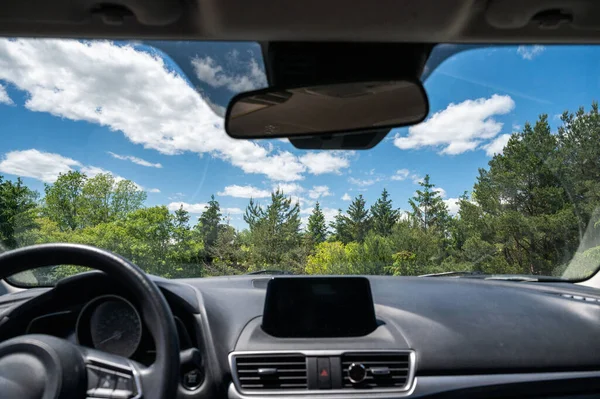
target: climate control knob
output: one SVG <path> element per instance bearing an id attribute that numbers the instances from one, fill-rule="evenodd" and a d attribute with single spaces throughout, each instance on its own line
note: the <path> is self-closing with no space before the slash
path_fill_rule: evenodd
<path id="1" fill-rule="evenodd" d="M 349 366 L 348 371 L 349 380 L 354 384 L 362 383 L 365 379 L 367 375 L 367 371 L 364 365 L 359 363 L 353 363 Z"/>

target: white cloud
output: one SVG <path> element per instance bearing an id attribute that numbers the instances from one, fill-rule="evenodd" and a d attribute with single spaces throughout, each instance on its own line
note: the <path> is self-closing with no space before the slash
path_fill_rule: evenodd
<path id="1" fill-rule="evenodd" d="M 322 186 L 313 186 L 313 188 L 309 190 L 308 194 L 310 198 L 315 199 L 333 195 L 329 190 L 329 187 L 325 185 L 320 185 Z"/>
<path id="2" fill-rule="evenodd" d="M 306 167 L 295 155 L 285 151 L 278 152 L 254 142 L 230 139 L 223 130 L 223 121 L 184 78 L 171 71 L 159 56 L 128 46 L 117 45 L 106 41 L 84 42 L 73 40 L 33 39 L 0 39 L 0 79 L 27 93 L 26 108 L 36 112 L 46 112 L 58 117 L 97 124 L 122 133 L 132 142 L 168 155 L 173 155 L 185 152 L 208 153 L 249 173 L 263 174 L 274 180 L 287 181 L 302 180 Z"/>
<path id="3" fill-rule="evenodd" d="M 443 200 L 446 205 L 448 208 L 448 210 L 451 215 L 455 215 L 459 212 L 460 208 L 460 199 L 458 198 L 448 198 L 450 199 Z"/>
<path id="4" fill-rule="evenodd" d="M 111 156 L 117 159 L 122 160 L 127 160 L 136 164 L 147 167 L 162 168 L 162 165 L 159 163 L 152 163 L 143 159 L 134 156 L 124 155 L 120 155 L 112 152 L 108 152 Z"/>
<path id="5" fill-rule="evenodd" d="M 295 194 L 304 192 L 304 188 L 298 184 L 296 183 L 279 183 L 273 186 L 273 191 L 279 190 L 286 194 L 287 195 Z"/>
<path id="6" fill-rule="evenodd" d="M 46 183 L 54 183 L 60 174 L 64 174 L 74 169 L 77 169 L 91 178 L 99 174 L 109 174 L 113 176 L 117 182 L 126 179 L 100 167 L 86 165 L 82 165 L 79 161 L 54 153 L 44 152 L 34 149 L 27 150 L 7 152 L 0 163 L 0 172 L 6 173 L 22 177 L 28 177 L 36 179 Z M 157 194 L 160 190 L 156 188 L 147 189 L 133 182 L 138 189 Z"/>
<path id="7" fill-rule="evenodd" d="M 380 181 L 380 178 L 360 179 L 352 177 L 348 178 L 349 183 L 362 187 L 370 186 L 374 184 L 379 181 Z"/>
<path id="8" fill-rule="evenodd" d="M 309 172 L 316 175 L 331 173 L 341 174 L 341 169 L 348 168 L 350 164 L 350 162 L 347 156 L 351 155 L 351 152 L 343 153 L 340 151 L 333 151 L 331 152 L 310 152 L 300 157 L 299 160 L 303 165 L 307 167 Z"/>
<path id="9" fill-rule="evenodd" d="M 340 198 L 344 201 L 351 201 L 351 199 L 352 199 L 348 193 L 346 193 Z"/>
<path id="10" fill-rule="evenodd" d="M 58 154 L 45 152 L 41 152 L 35 149 L 20 151 L 14 151 L 6 153 L 0 164 L 0 172 L 6 173 L 22 177 L 28 177 L 36 179 L 46 183 L 53 183 L 57 178 L 60 173 L 66 173 L 70 171 L 75 167 L 82 166 L 79 162 L 70 158 L 64 157 Z"/>
<path id="11" fill-rule="evenodd" d="M 488 99 L 482 98 L 474 100 L 467 100 L 457 104 L 451 103 L 443 110 L 437 112 L 421 124 L 410 127 L 407 136 L 401 136 L 397 133 L 394 139 L 394 145 L 401 149 L 408 149 L 426 147 L 444 147 L 440 153 L 453 155 L 476 149 L 482 141 L 494 138 L 502 130 L 503 124 L 493 118 L 498 115 L 506 114 L 514 109 L 515 103 L 509 96 L 502 96 L 495 94 Z"/>
<path id="12" fill-rule="evenodd" d="M 170 202 L 167 207 L 170 211 L 175 211 L 183 207 L 183 209 L 193 214 L 199 214 L 203 213 L 208 206 L 208 204 L 204 203 L 196 203 L 192 204 L 184 202 Z"/>
<path id="13" fill-rule="evenodd" d="M 9 105 L 13 105 L 14 103 L 7 93 L 6 88 L 2 85 L 0 83 L 0 103 L 3 104 Z"/>
<path id="14" fill-rule="evenodd" d="M 445 190 L 443 188 L 439 187 L 436 187 L 432 190 L 435 192 L 439 193 L 440 197 L 445 198 L 447 194 Z"/>
<path id="15" fill-rule="evenodd" d="M 545 51 L 545 47 L 541 45 L 537 45 L 529 46 L 522 45 L 517 48 L 517 52 L 523 59 L 527 60 L 531 60 Z"/>
<path id="16" fill-rule="evenodd" d="M 210 57 L 206 57 L 195 57 L 191 62 L 198 79 L 206 83 L 212 87 L 224 87 L 235 93 L 250 91 L 268 86 L 265 74 L 263 70 L 259 65 L 257 61 L 253 58 L 247 63 L 236 62 L 236 67 L 244 69 L 244 74 L 228 73 Z M 234 56 L 229 58 L 233 60 Z"/>
<path id="17" fill-rule="evenodd" d="M 401 181 L 406 179 L 409 176 L 410 172 L 408 169 L 400 169 L 395 172 L 395 174 L 390 178 L 393 180 Z"/>
<path id="18" fill-rule="evenodd" d="M 489 143 L 481 147 L 486 151 L 487 156 L 492 156 L 496 154 L 502 154 L 505 146 L 506 146 L 512 135 L 510 134 L 504 134 L 499 136 Z"/>
<path id="19" fill-rule="evenodd" d="M 260 189 L 256 187 L 249 185 L 244 186 L 236 185 L 229 185 L 231 186 L 226 186 L 222 192 L 218 192 L 218 196 L 230 196 L 240 198 L 265 198 L 271 196 L 271 192 L 267 190 Z"/>

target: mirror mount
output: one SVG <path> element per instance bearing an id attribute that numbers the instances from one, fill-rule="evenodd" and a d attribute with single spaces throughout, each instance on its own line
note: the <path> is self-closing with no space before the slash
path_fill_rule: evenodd
<path id="1" fill-rule="evenodd" d="M 380 131 L 340 134 L 336 135 L 314 136 L 298 138 L 289 138 L 290 143 L 297 149 L 308 150 L 364 150 L 373 148 L 387 136 L 389 129 L 379 130 Z"/>
<path id="2" fill-rule="evenodd" d="M 263 52 L 268 80 L 271 87 L 290 87 L 313 86 L 364 81 L 391 81 L 401 79 L 420 80 L 425 65 L 433 48 L 433 44 L 389 43 L 352 43 L 318 42 L 270 42 L 263 45 Z"/>

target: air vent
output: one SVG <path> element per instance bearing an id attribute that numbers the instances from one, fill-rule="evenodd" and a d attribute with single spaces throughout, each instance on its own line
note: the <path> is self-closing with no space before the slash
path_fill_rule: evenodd
<path id="1" fill-rule="evenodd" d="M 409 380 L 410 370 L 410 353 L 390 353 L 382 352 L 380 353 L 347 353 L 342 356 L 343 384 L 343 388 L 369 389 L 378 388 L 388 388 L 397 389 L 404 388 L 407 384 Z"/>
<path id="2" fill-rule="evenodd" d="M 266 354 L 264 355 L 239 355 L 234 358 L 235 370 L 240 389 L 245 391 L 264 390 L 307 390 L 307 372 L 306 359 L 304 355 L 296 354 L 289 354 L 273 355 Z"/>

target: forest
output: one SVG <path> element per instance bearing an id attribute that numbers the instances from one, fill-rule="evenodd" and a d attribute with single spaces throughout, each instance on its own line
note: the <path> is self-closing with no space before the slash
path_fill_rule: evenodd
<path id="1" fill-rule="evenodd" d="M 339 211 L 332 223 L 327 223 L 318 202 L 305 226 L 301 226 L 300 205 L 280 191 L 273 192 L 269 201 L 260 204 L 251 199 L 244 214 L 247 229 L 237 230 L 224 218 L 218 201 L 213 196 L 195 224 L 183 207 L 171 213 L 166 206 L 145 206 L 146 194 L 131 181 L 119 180 L 108 174 L 100 174 L 90 178 L 76 170 L 61 174 L 54 184 L 46 184 L 43 193 L 31 190 L 20 179 L 10 180 L 0 177 L 0 242 L 4 250 L 38 243 L 65 242 L 91 244 L 120 254 L 152 274 L 172 278 L 241 274 L 264 270 L 278 270 L 299 274 L 356 274 L 412 276 L 453 271 L 492 274 L 554 275 L 572 279 L 582 279 L 594 272 L 600 262 L 600 118 L 597 102 L 587 111 L 582 107 L 575 112 L 564 111 L 558 131 L 551 131 L 547 115 L 540 115 L 535 123 L 527 123 L 520 132 L 513 133 L 502 154 L 495 155 L 485 168 L 481 168 L 471 190 L 460 197 L 458 214 L 451 215 L 435 187 L 434 176 L 427 175 L 408 204 L 395 204 L 385 188 L 369 207 L 362 195 L 354 197 L 347 209 Z M 79 271 L 78 267 L 62 265 L 35 271 L 32 283 L 47 284 Z"/>

